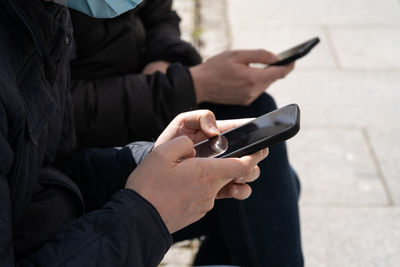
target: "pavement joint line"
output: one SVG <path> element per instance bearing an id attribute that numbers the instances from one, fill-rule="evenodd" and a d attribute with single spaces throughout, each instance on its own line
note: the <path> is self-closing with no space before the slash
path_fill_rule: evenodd
<path id="1" fill-rule="evenodd" d="M 367 73 L 371 72 L 375 73 L 376 72 L 386 73 L 390 71 L 395 72 L 400 72 L 400 67 L 385 67 L 379 68 L 381 67 L 371 68 L 372 67 L 366 68 L 365 68 L 347 67 L 343 67 L 342 69 L 343 71 L 354 72 L 367 72 Z"/>
<path id="2" fill-rule="evenodd" d="M 201 48 L 202 46 L 201 33 L 202 35 L 202 25 L 201 6 L 201 0 L 193 0 L 194 2 L 194 10 L 193 21 L 194 25 L 193 28 L 193 32 L 191 33 L 192 37 L 192 40 L 194 45 L 197 50 Z"/>
<path id="3" fill-rule="evenodd" d="M 314 130 L 319 129 L 319 130 L 332 129 L 338 129 L 356 131 L 360 131 L 363 136 L 368 148 L 368 151 L 370 155 L 378 175 L 387 199 L 387 205 L 392 206 L 394 205 L 392 194 L 390 190 L 382 169 L 381 165 L 377 156 L 370 137 L 367 130 L 365 126 L 343 125 L 334 125 L 312 124 L 304 125 L 301 126 L 302 130 L 306 129 L 310 129 Z"/>
<path id="4" fill-rule="evenodd" d="M 323 24 L 322 29 L 325 33 L 327 37 L 327 44 L 333 56 L 334 61 L 337 68 L 337 69 L 342 70 L 343 68 L 343 67 L 340 61 L 339 55 L 334 45 L 333 39 L 329 28 L 325 24 L 324 26 Z"/>
<path id="5" fill-rule="evenodd" d="M 265 27 L 272 28 L 316 28 L 323 26 L 327 26 L 331 28 L 357 29 L 364 28 L 374 28 L 378 29 L 382 28 L 389 29 L 400 29 L 400 23 L 394 22 L 396 23 L 366 23 L 362 22 L 358 23 L 356 22 L 340 23 L 325 21 L 327 22 L 317 21 L 304 22 L 300 21 L 275 21 L 271 20 L 265 23 Z"/>
<path id="6" fill-rule="evenodd" d="M 373 161 L 379 176 L 386 195 L 387 199 L 389 205 L 393 206 L 394 202 L 393 199 L 392 194 L 389 187 L 385 177 L 380 163 L 374 148 L 370 137 L 367 128 L 363 127 L 362 129 L 362 133 L 367 144 L 369 152 Z"/>
<path id="7" fill-rule="evenodd" d="M 374 23 L 331 23 L 327 22 L 329 23 L 324 23 L 324 25 L 331 28 L 340 29 L 350 29 L 350 30 L 363 28 L 374 29 L 383 29 L 381 28 L 388 29 L 400 29 L 400 23 Z"/>
<path id="8" fill-rule="evenodd" d="M 360 209 L 360 208 L 373 210 L 378 209 L 392 210 L 396 209 L 400 209 L 400 205 L 396 204 L 396 205 L 383 204 L 365 203 L 312 203 L 308 202 L 306 203 L 300 203 L 299 207 L 302 208 L 321 208 L 325 209 L 329 208 L 336 209 L 338 208 L 343 209 Z"/>
<path id="9" fill-rule="evenodd" d="M 227 41 L 226 49 L 231 50 L 232 48 L 232 29 L 228 14 L 228 5 L 227 0 L 221 0 L 223 1 L 224 11 L 225 32 L 225 33 Z"/>
<path id="10" fill-rule="evenodd" d="M 305 125 L 301 125 L 301 129 L 312 130 L 318 129 L 319 130 L 334 129 L 338 129 L 350 131 L 362 131 L 362 130 L 364 126 L 351 125 L 337 124 L 303 124 Z"/>
<path id="11" fill-rule="evenodd" d="M 301 67 L 296 67 L 296 72 L 310 72 L 308 71 L 319 72 L 341 73 L 358 74 L 356 73 L 363 74 L 389 74 L 400 73 L 400 67 L 398 68 L 390 68 L 392 67 L 387 68 L 387 67 L 382 68 L 376 67 L 378 68 L 362 68 L 344 67 L 340 68 L 326 67 L 317 68 L 315 67 L 299 66 Z"/>

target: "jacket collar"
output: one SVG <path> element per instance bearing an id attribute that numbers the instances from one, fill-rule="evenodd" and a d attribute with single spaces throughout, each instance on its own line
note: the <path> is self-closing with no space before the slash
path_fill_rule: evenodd
<path id="1" fill-rule="evenodd" d="M 7 0 L 10 5 L 18 17 L 26 27 L 31 35 L 34 41 L 36 47 L 38 51 L 41 55 L 48 55 L 50 50 L 50 43 L 51 43 L 56 31 L 56 24 L 54 19 L 56 15 L 62 7 L 56 4 L 50 3 L 44 3 L 43 0 Z"/>

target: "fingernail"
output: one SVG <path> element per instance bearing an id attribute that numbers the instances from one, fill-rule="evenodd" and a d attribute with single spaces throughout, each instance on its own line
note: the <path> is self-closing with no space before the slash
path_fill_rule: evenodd
<path id="1" fill-rule="evenodd" d="M 219 130 L 214 126 L 210 126 L 209 131 L 215 134 L 219 134 Z"/>

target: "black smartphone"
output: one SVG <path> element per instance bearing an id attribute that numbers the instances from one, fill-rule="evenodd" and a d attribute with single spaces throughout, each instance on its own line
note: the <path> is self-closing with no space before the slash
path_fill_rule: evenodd
<path id="1" fill-rule="evenodd" d="M 232 129 L 217 136 L 210 138 L 199 143 L 194 146 L 196 153 L 196 157 L 213 157 L 217 158 L 240 157 L 252 154 L 271 145 L 284 141 L 296 135 L 300 128 L 300 112 L 299 108 L 296 104 L 292 104 L 261 116 L 239 127 Z"/>
<path id="2" fill-rule="evenodd" d="M 279 60 L 276 62 L 269 65 L 270 66 L 277 66 L 286 65 L 308 54 L 320 41 L 321 40 L 317 37 L 314 38 L 294 47 L 278 54 L 278 56 Z"/>

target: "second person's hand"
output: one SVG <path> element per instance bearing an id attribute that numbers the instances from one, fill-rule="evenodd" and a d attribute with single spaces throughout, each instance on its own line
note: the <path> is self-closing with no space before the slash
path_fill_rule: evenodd
<path id="1" fill-rule="evenodd" d="M 285 77 L 294 67 L 294 63 L 284 66 L 273 66 L 262 69 L 253 68 L 248 65 L 251 63 L 257 63 L 270 64 L 276 62 L 278 59 L 276 55 L 265 50 L 237 50 L 233 51 L 226 51 L 211 58 L 202 64 L 190 68 L 191 73 L 195 87 L 195 91 L 198 103 L 205 102 L 210 102 L 219 104 L 240 105 L 249 105 L 265 91 L 271 84 L 277 80 Z"/>

